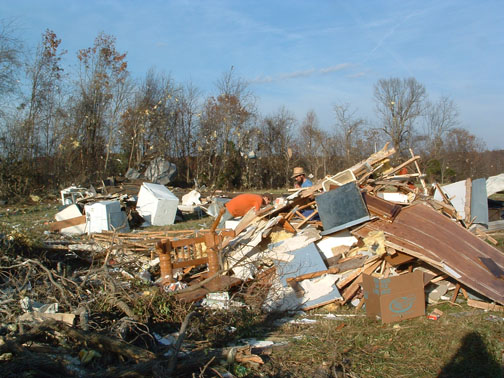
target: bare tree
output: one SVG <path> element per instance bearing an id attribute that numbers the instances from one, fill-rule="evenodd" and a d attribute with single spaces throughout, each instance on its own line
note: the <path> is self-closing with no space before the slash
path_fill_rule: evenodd
<path id="1" fill-rule="evenodd" d="M 168 155 L 173 137 L 168 130 L 168 121 L 166 117 L 174 114 L 174 104 L 177 97 L 177 90 L 171 78 L 163 74 L 159 74 L 153 69 L 149 69 L 145 77 L 136 90 L 134 98 L 127 110 L 122 116 L 121 141 L 122 150 L 128 155 L 128 167 L 139 168 L 144 161 L 155 157 Z"/>
<path id="2" fill-rule="evenodd" d="M 59 49 L 61 41 L 52 30 L 47 29 L 42 35 L 42 41 L 37 49 L 35 57 L 31 63 L 27 65 L 27 76 L 30 88 L 26 103 L 27 112 L 22 131 L 24 136 L 22 149 L 26 158 L 32 158 L 42 154 L 49 155 L 53 153 L 56 140 L 59 109 L 61 101 L 63 68 L 61 66 L 61 59 L 66 52 Z"/>
<path id="3" fill-rule="evenodd" d="M 14 28 L 14 24 L 5 20 L 0 20 L 0 96 L 5 96 L 14 93 L 18 86 L 18 82 L 20 71 L 22 64 L 22 54 L 23 48 L 20 40 L 15 35 Z M 3 113 L 3 109 L 0 108 L 0 117 Z"/>
<path id="4" fill-rule="evenodd" d="M 461 180 L 468 177 L 475 178 L 478 173 L 479 162 L 478 161 L 485 148 L 484 143 L 464 128 L 453 128 L 446 135 L 445 149 L 446 159 L 444 162 L 446 165 L 444 168 L 448 179 L 452 181 Z"/>
<path id="5" fill-rule="evenodd" d="M 323 169 L 323 154 L 322 147 L 320 143 L 323 138 L 322 135 L 322 131 L 319 126 L 318 118 L 313 110 L 307 111 L 307 113 L 301 125 L 299 132 L 299 143 L 303 157 L 304 164 L 310 173 L 314 174 L 316 177 L 319 168 Z"/>
<path id="6" fill-rule="evenodd" d="M 177 144 L 176 149 L 179 158 L 184 167 L 185 177 L 186 183 L 191 180 L 193 165 L 191 159 L 196 153 L 196 135 L 199 124 L 200 92 L 192 83 L 188 83 L 181 88 L 179 101 L 177 103 L 177 109 L 178 115 L 177 119 L 176 136 Z"/>
<path id="7" fill-rule="evenodd" d="M 430 147 L 430 151 L 429 151 L 431 158 L 438 158 L 443 146 L 443 142 L 448 132 L 458 125 L 458 110 L 452 99 L 445 96 L 442 96 L 437 103 L 427 103 L 425 117 L 426 135 L 427 135 Z"/>
<path id="8" fill-rule="evenodd" d="M 264 118 L 261 127 L 261 142 L 259 146 L 261 162 L 262 162 L 262 178 L 264 186 L 271 188 L 287 185 L 288 187 L 291 171 L 292 147 L 294 140 L 294 129 L 296 122 L 295 116 L 284 107 L 280 107 L 275 113 Z"/>
<path id="9" fill-rule="evenodd" d="M 356 162 L 361 160 L 361 155 L 358 151 L 357 147 L 360 137 L 361 129 L 364 124 L 364 119 L 356 117 L 356 110 L 351 111 L 349 103 L 347 103 L 340 105 L 338 104 L 333 107 L 336 119 L 337 133 L 342 142 L 342 146 L 344 150 L 345 164 L 349 167 Z"/>
<path id="10" fill-rule="evenodd" d="M 250 128 L 255 118 L 256 111 L 255 106 L 255 98 L 249 90 L 245 81 L 235 77 L 233 69 L 225 73 L 217 83 L 218 97 L 208 97 L 203 107 L 200 123 L 200 130 L 198 150 L 200 153 L 198 169 L 201 178 L 209 184 L 215 186 L 222 186 L 235 187 L 240 185 L 242 159 L 240 153 L 243 149 L 247 129 Z"/>
<path id="11" fill-rule="evenodd" d="M 114 99 L 117 95 L 117 91 L 122 85 L 128 76 L 126 54 L 122 54 L 117 51 L 115 45 L 115 37 L 101 33 L 96 38 L 92 47 L 79 50 L 78 55 L 80 66 L 79 84 L 74 111 L 74 122 L 78 129 L 76 136 L 81 154 L 80 160 L 85 173 L 96 174 L 103 170 L 106 152 L 110 134 L 110 122 L 115 122 L 110 117 L 114 107 Z"/>
<path id="12" fill-rule="evenodd" d="M 423 114 L 425 108 L 426 94 L 426 90 L 424 86 L 417 82 L 415 78 L 408 78 L 404 79 L 394 78 L 382 79 L 377 82 L 374 87 L 374 99 L 376 103 L 376 110 L 381 120 L 381 126 L 382 130 L 391 140 L 397 151 L 401 153 L 407 145 L 417 118 Z"/>

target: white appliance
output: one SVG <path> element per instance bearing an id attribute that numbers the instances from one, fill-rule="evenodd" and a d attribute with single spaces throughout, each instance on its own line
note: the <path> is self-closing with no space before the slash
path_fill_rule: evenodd
<path id="1" fill-rule="evenodd" d="M 152 225 L 159 226 L 174 224 L 176 214 L 179 201 L 177 197 L 167 188 L 163 185 L 144 182 L 140 189 L 136 207 L 139 214 L 144 218 L 146 222 Z"/>
<path id="2" fill-rule="evenodd" d="M 87 205 L 85 205 L 87 232 L 88 234 L 95 233 L 99 233 L 103 231 L 109 231 L 128 232 L 130 231 L 126 213 L 121 210 L 121 206 L 119 201 L 109 200 L 111 201 L 103 201 Z"/>

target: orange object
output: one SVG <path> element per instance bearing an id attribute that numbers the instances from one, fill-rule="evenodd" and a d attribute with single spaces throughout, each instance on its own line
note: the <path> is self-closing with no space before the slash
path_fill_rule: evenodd
<path id="1" fill-rule="evenodd" d="M 263 199 L 261 195 L 253 194 L 240 194 L 225 204 L 226 208 L 233 217 L 240 217 L 245 215 L 251 208 L 255 208 L 258 212 L 263 202 Z"/>

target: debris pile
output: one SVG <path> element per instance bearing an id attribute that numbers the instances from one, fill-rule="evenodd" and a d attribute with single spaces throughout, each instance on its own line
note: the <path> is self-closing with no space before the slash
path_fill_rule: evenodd
<path id="1" fill-rule="evenodd" d="M 226 222 L 227 229 L 217 229 L 223 208 L 221 199 L 208 206 L 216 218 L 211 228 L 194 231 L 121 233 L 106 230 L 91 237 L 105 249 L 114 251 L 115 259 L 136 261 L 137 267 L 131 276 L 151 277 L 153 282 L 182 301 L 191 303 L 203 300 L 211 293 L 232 291 L 237 287 L 253 291 L 261 287 L 261 305 L 264 311 L 309 310 L 333 303 L 365 308 L 369 316 L 379 316 L 384 321 L 396 321 L 425 314 L 425 292 L 428 302 L 443 300 L 455 301 L 460 290 L 470 305 L 495 309 L 504 304 L 504 254 L 481 239 L 493 240 L 484 230 L 489 222 L 485 180 L 468 180 L 442 187 L 438 185 L 427 186 L 413 151 L 407 161 L 396 166 L 390 165 L 395 149 L 385 147 L 367 159 L 342 172 L 324 178 L 312 186 L 296 190 L 288 196 L 279 198 L 270 206 L 257 213 L 253 209 L 240 219 Z M 179 202 L 174 200 L 172 205 L 169 191 L 164 187 L 144 183 L 140 192 L 147 191 L 153 197 L 136 207 L 153 206 L 149 219 L 153 225 L 158 213 L 174 215 L 173 210 Z M 186 206 L 200 206 L 199 192 L 193 191 L 186 196 Z M 161 192 L 166 190 L 168 198 L 165 211 Z M 245 305 L 251 296 L 247 293 L 242 298 Z"/>
<path id="2" fill-rule="evenodd" d="M 309 310 L 331 303 L 364 307 L 370 316 L 379 316 L 384 321 L 395 321 L 425 314 L 425 291 L 428 302 L 444 299 L 455 301 L 460 290 L 470 305 L 497 308 L 504 304 L 504 254 L 481 239 L 493 240 L 484 230 L 489 222 L 485 179 L 464 181 L 441 187 L 437 184 L 428 188 L 418 164 L 419 157 L 410 150 L 411 158 L 396 166 L 390 165 L 395 149 L 385 147 L 367 159 L 342 172 L 324 178 L 312 186 L 298 189 L 288 196 L 276 199 L 275 204 L 257 213 L 253 209 L 240 219 L 226 222 L 229 228 L 217 229 L 223 209 L 221 198 L 209 205 L 216 219 L 210 229 L 197 230 L 121 233 L 119 227 L 92 234 L 92 239 L 105 250 L 112 250 L 115 259 L 135 261 L 137 266 L 130 276 L 153 277 L 152 281 L 184 302 L 198 302 L 212 293 L 232 291 L 234 287 L 261 288 L 263 309 L 267 311 Z M 174 218 L 178 200 L 162 185 L 143 183 L 137 204 L 140 214 L 152 224 L 164 224 L 158 219 Z M 184 206 L 192 207 L 201 205 L 199 192 L 193 191 L 184 196 Z M 499 180 L 488 180 L 495 192 Z M 385 310 L 399 299 L 390 315 Z M 89 216 L 86 214 L 88 233 L 90 228 Z M 250 295 L 243 295 L 245 304 Z"/>
<path id="3" fill-rule="evenodd" d="M 0 345 L 0 356 L 17 353 L 29 361 L 31 352 L 23 345 L 49 339 L 61 346 L 68 337 L 80 346 L 79 361 L 62 368 L 64 358 L 33 362 L 53 366 L 55 370 L 85 374 L 83 367 L 111 352 L 111 359 L 135 361 L 136 374 L 153 373 L 153 358 L 165 352 L 167 369 L 159 373 L 172 373 L 192 312 L 184 319 L 176 342 L 162 348 L 161 336 L 153 338 L 147 327 L 142 306 L 154 307 L 159 298 L 176 299 L 179 306 L 226 310 L 247 307 L 259 308 L 264 312 L 307 311 L 331 304 L 365 309 L 367 315 L 387 323 L 425 315 L 425 303 L 464 300 L 469 306 L 504 312 L 504 254 L 493 246 L 492 227 L 500 228 L 502 208 L 495 207 L 500 213 L 496 220 L 488 216 L 487 191 L 503 191 L 502 179 L 465 181 L 442 187 L 438 185 L 428 186 L 412 150 L 409 160 L 395 167 L 390 162 L 395 150 L 386 146 L 367 159 L 343 171 L 320 180 L 312 186 L 295 189 L 258 212 L 252 209 L 241 218 L 226 222 L 226 228 L 218 228 L 224 210 L 222 197 L 205 204 L 196 190 L 184 195 L 182 203 L 164 185 L 144 182 L 136 193 L 99 195 L 77 186 L 62 191 L 62 204 L 70 205 L 57 214 L 50 230 L 72 235 L 86 235 L 75 242 L 47 244 L 57 257 L 48 256 L 50 269 L 37 260 L 6 253 L 2 258 L 3 278 L 0 305 L 6 317 L 34 327 L 19 338 Z M 137 226 L 144 222 L 154 225 L 173 224 L 180 205 L 186 212 L 201 208 L 215 218 L 211 226 L 197 230 L 164 231 L 156 230 L 138 231 Z M 115 319 L 110 324 L 121 341 L 102 335 L 88 316 L 98 306 L 107 306 Z M 234 350 L 235 358 L 260 363 L 260 358 L 245 347 Z M 13 310 L 12 291 L 23 295 L 17 310 Z M 125 373 L 119 367 L 100 372 L 108 376 Z M 434 310 L 427 319 L 437 320 L 444 313 Z M 77 262 L 87 262 L 87 269 L 69 268 Z M 124 208 L 134 209 L 140 218 L 135 217 Z M 84 332 L 78 330 L 73 326 L 77 321 Z M 32 287 L 30 282 L 38 282 L 40 286 Z M 168 311 L 162 306 L 154 311 Z M 41 303 L 50 296 L 50 303 Z M 150 352 L 156 344 L 156 353 Z"/>

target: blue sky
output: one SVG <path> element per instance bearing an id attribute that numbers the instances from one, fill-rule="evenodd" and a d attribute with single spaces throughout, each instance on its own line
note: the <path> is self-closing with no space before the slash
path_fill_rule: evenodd
<path id="1" fill-rule="evenodd" d="M 431 0 L 417 1 L 262 0 L 184 1 L 156 0 L 63 0 L 0 0 L 0 19 L 15 20 L 21 37 L 29 47 L 35 47 L 46 28 L 52 29 L 62 40 L 62 47 L 68 51 L 68 64 L 75 64 L 77 50 L 91 46 L 100 31 L 116 36 L 118 51 L 127 53 L 128 67 L 134 78 L 142 79 L 150 67 L 169 74 L 179 83 L 190 81 L 206 95 L 215 94 L 215 82 L 232 67 L 240 78 L 247 80 L 258 99 L 258 108 L 263 115 L 274 113 L 281 105 L 295 114 L 300 122 L 310 109 L 316 112 L 321 127 L 330 131 L 335 123 L 333 109 L 334 104 L 349 103 L 359 116 L 376 123 L 373 98 L 373 86 L 380 79 L 394 77 L 414 77 L 425 86 L 432 101 L 444 96 L 451 97 L 458 106 L 460 125 L 482 139 L 490 149 L 504 148 L 504 1 Z"/>

